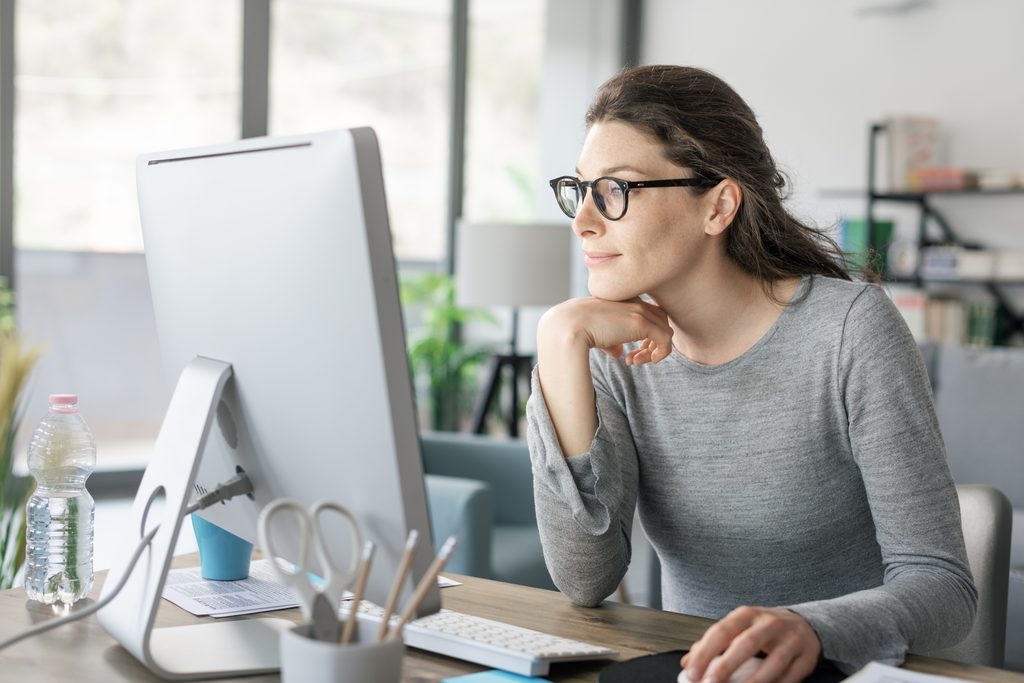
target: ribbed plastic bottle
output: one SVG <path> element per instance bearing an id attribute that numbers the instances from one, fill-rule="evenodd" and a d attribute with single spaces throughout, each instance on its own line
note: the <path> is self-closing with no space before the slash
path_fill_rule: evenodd
<path id="1" fill-rule="evenodd" d="M 49 410 L 34 433 L 28 448 L 28 466 L 38 485 L 27 505 L 27 539 L 25 585 L 29 599 L 48 604 L 59 602 L 70 605 L 89 594 L 93 581 L 93 542 L 94 500 L 84 486 L 96 464 L 96 447 L 92 434 L 78 410 L 78 396 L 71 394 L 49 395 Z"/>

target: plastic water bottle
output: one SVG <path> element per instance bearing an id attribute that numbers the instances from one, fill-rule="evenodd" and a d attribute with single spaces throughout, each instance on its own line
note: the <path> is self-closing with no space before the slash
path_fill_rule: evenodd
<path id="1" fill-rule="evenodd" d="M 41 421 L 32 438 L 28 450 L 28 465 L 37 482 L 37 488 L 27 504 L 27 540 L 25 586 L 29 599 L 48 604 L 59 602 L 70 605 L 89 594 L 93 581 L 93 543 L 94 501 L 84 485 L 96 465 L 96 447 L 92 434 L 78 410 L 78 397 L 72 394 L 49 395 L 49 412 Z"/>

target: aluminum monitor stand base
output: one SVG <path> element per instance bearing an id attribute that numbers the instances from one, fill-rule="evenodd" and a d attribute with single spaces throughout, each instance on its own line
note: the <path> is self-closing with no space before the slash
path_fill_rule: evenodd
<path id="1" fill-rule="evenodd" d="M 143 552 L 120 594 L 97 615 L 104 630 L 154 673 L 165 679 L 188 680 L 259 674 L 277 671 L 280 667 L 278 639 L 280 631 L 293 625 L 284 619 L 254 619 L 154 629 L 155 619 L 172 556 L 206 441 L 226 383 L 232 375 L 231 364 L 198 356 L 188 364 L 180 376 L 156 442 L 153 458 L 147 467 L 132 507 L 132 518 L 138 526 L 140 539 L 158 522 L 160 527 L 147 550 Z M 108 573 L 101 595 L 105 596 L 125 575 L 128 554 Z M 146 520 L 150 507 L 163 497 L 163 505 L 158 520 Z"/>

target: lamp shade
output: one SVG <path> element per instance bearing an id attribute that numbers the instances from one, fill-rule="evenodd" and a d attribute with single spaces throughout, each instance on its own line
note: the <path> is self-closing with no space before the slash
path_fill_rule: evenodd
<path id="1" fill-rule="evenodd" d="M 476 223 L 464 222 L 459 224 L 456 239 L 456 299 L 460 306 L 550 306 L 571 297 L 571 254 L 573 235 L 565 224 L 548 224 Z"/>

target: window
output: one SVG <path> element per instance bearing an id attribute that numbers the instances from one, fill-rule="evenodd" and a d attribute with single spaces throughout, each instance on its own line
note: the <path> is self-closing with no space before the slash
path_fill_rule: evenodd
<path id="1" fill-rule="evenodd" d="M 304 2 L 300 0 L 275 0 L 272 7 L 269 125 L 270 134 L 291 134 L 344 127 L 373 126 L 380 142 L 395 252 L 399 260 L 442 260 L 446 234 L 450 112 L 451 0 L 397 0 Z"/>
<path id="2" fill-rule="evenodd" d="M 133 161 L 139 153 L 237 139 L 239 128 L 241 1 L 215 0 L 49 0 L 45 2 L 24 1 L 16 3 L 15 148 L 15 245 L 20 248 L 110 252 L 141 251 Z"/>
<path id="3" fill-rule="evenodd" d="M 534 220 L 539 183 L 540 85 L 543 66 L 543 49 L 546 0 L 522 0 L 512 3 L 475 0 L 470 6 L 465 189 L 463 214 L 467 220 L 480 222 L 493 221 L 525 222 Z"/>
<path id="4" fill-rule="evenodd" d="M 146 276 L 134 178 L 135 157 L 140 153 L 223 142 L 240 136 L 243 0 L 20 0 L 15 3 L 14 233 L 19 325 L 32 342 L 47 344 L 48 352 L 36 371 L 26 420 L 33 421 L 47 392 L 76 391 L 82 395 L 83 412 L 101 442 L 107 437 L 153 440 L 169 396 L 159 357 Z M 269 134 L 280 135 L 363 125 L 375 127 L 381 144 L 396 254 L 403 262 L 442 262 L 446 249 L 451 119 L 452 0 L 271 0 L 269 108 Z M 465 210 L 469 220 L 531 220 L 534 216 L 539 148 L 537 134 L 545 0 L 523 0 L 515 4 L 471 0 Z"/>
<path id="5" fill-rule="evenodd" d="M 220 142 L 238 137 L 241 70 L 241 0 L 49 0 L 45 2 L 16 2 L 14 217 L 19 326 L 32 343 L 45 343 L 47 350 L 34 375 L 22 438 L 26 438 L 44 408 L 47 393 L 70 391 L 82 394 L 82 411 L 101 445 L 101 465 L 125 440 L 140 439 L 142 457 L 158 431 L 169 394 L 161 368 L 146 275 L 136 198 L 135 157 L 144 152 Z"/>

